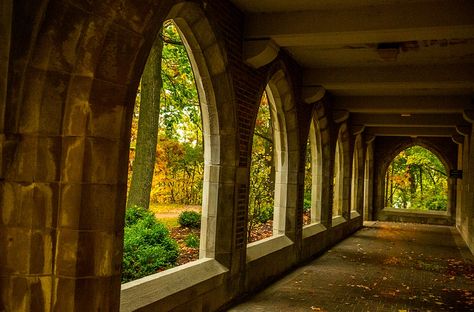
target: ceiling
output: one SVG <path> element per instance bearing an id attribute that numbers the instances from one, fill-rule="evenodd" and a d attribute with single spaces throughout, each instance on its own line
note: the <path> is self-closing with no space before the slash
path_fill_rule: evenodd
<path id="1" fill-rule="evenodd" d="M 386 114 L 386 124 L 363 124 L 368 127 L 399 127 L 405 129 L 406 135 L 426 135 L 426 128 L 423 132 L 409 123 L 403 124 L 403 120 L 392 123 L 388 122 L 394 113 L 425 114 L 424 118 L 433 122 L 425 122 L 422 126 L 436 128 L 442 118 L 437 118 L 448 110 L 459 117 L 464 111 L 473 109 L 474 81 L 474 1 L 444 0 L 281 0 L 230 0 L 245 13 L 245 42 L 270 41 L 290 55 L 303 69 L 303 83 L 305 88 L 322 87 L 333 96 L 335 109 L 345 109 L 353 114 L 359 114 L 358 107 L 362 104 L 365 113 Z M 452 118 L 452 122 L 459 123 L 466 119 Z M 421 109 L 415 109 L 419 102 L 423 104 Z M 352 118 L 362 123 L 367 120 Z M 442 136 L 448 136 L 445 128 Z M 457 124 L 450 124 L 453 130 Z"/>

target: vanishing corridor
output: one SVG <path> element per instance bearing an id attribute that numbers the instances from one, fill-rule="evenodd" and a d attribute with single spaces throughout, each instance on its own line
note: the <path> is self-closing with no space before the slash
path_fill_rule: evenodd
<path id="1" fill-rule="evenodd" d="M 369 222 L 354 235 L 348 238 L 308 264 L 298 269 L 243 303 L 229 311 L 396 311 L 474 311 L 474 269 L 472 256 L 454 227 L 409 224 L 404 223 Z"/>

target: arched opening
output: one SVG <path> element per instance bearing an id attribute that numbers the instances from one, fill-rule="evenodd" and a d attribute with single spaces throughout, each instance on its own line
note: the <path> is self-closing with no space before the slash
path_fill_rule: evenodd
<path id="1" fill-rule="evenodd" d="M 400 210 L 415 210 L 425 212 L 446 212 L 448 207 L 448 179 L 446 167 L 437 155 L 422 146 L 416 145 L 407 148 L 399 153 L 388 166 L 385 174 L 384 203 L 384 207 Z"/>
<path id="2" fill-rule="evenodd" d="M 304 210 L 303 217 L 303 225 L 306 225 L 321 222 L 321 206 L 322 184 L 322 157 L 321 134 L 319 128 L 315 123 L 314 119 L 312 119 L 306 147 L 305 166 L 304 194 L 303 209 Z"/>
<path id="3" fill-rule="evenodd" d="M 155 149 L 155 160 L 147 164 L 152 173 L 152 180 L 138 182 L 139 196 L 148 196 L 150 202 L 144 210 L 136 210 L 137 206 L 134 201 L 130 201 L 133 188 L 129 189 L 125 228 L 123 273 L 122 280 L 128 281 L 203 258 L 213 257 L 215 253 L 215 224 L 217 209 L 219 176 L 215 174 L 220 164 L 219 154 L 220 142 L 218 116 L 214 102 L 215 98 L 207 70 L 206 61 L 201 54 L 193 54 L 199 49 L 199 45 L 186 20 L 178 16 L 179 8 L 171 11 L 156 39 L 160 41 L 161 49 L 159 56 L 153 55 L 156 42 L 148 59 L 137 95 L 137 105 L 146 93 L 159 92 L 158 109 L 151 122 L 156 122 L 158 139 Z M 134 161 L 138 155 L 137 134 L 143 127 L 140 115 L 153 112 L 143 111 L 141 103 L 135 109 L 132 124 L 129 176 L 129 185 L 133 185 L 135 176 Z M 153 56 L 155 62 L 160 62 L 161 66 L 151 69 L 160 72 L 161 86 L 161 92 L 155 90 L 146 90 L 145 78 Z M 147 194 L 142 192 L 148 182 L 152 185 Z M 152 140 L 149 134 L 144 134 L 144 140 L 148 143 Z M 157 224 L 149 223 L 156 218 Z"/>
<path id="4" fill-rule="evenodd" d="M 364 161 L 364 187 L 363 210 L 363 215 L 364 221 L 368 221 L 373 219 L 372 213 L 373 193 L 373 146 L 372 142 L 369 142 L 366 148 L 365 156 Z"/>
<path id="5" fill-rule="evenodd" d="M 342 146 L 339 138 L 336 143 L 335 157 L 334 164 L 334 169 L 333 186 L 334 184 L 333 200 L 332 217 L 334 218 L 342 215 L 343 207 L 343 173 L 344 163 Z"/>
<path id="6" fill-rule="evenodd" d="M 276 111 L 273 102 L 269 102 L 268 92 L 264 90 L 260 103 L 255 124 L 252 146 L 252 153 L 250 169 L 250 186 L 249 197 L 248 228 L 247 239 L 249 243 L 265 238 L 269 237 L 273 235 L 273 225 L 275 186 L 275 140 L 273 127 Z"/>
<path id="7" fill-rule="evenodd" d="M 296 127 L 296 119 L 294 102 L 284 70 L 279 69 L 271 76 L 261 100 L 254 129 L 250 168 L 250 179 L 248 225 L 248 243 L 274 236 L 288 235 L 290 231 L 287 227 L 287 219 L 296 216 L 296 182 L 288 183 L 293 173 L 296 177 L 298 170 L 298 152 L 299 148 Z M 258 207 L 265 207 L 266 212 L 262 215 L 257 212 Z M 263 215 L 264 217 L 260 222 L 253 217 Z M 258 166 L 266 165 L 260 171 Z M 265 179 L 257 177 L 263 174 Z M 260 190 L 266 188 L 265 193 Z"/>
<path id="8" fill-rule="evenodd" d="M 350 204 L 351 218 L 359 216 L 362 212 L 363 190 L 363 183 L 362 185 L 363 177 L 363 173 L 362 169 L 363 163 L 363 155 L 361 137 L 362 136 L 358 135 L 355 140 L 353 153 L 352 160 L 351 188 L 351 199 Z"/>

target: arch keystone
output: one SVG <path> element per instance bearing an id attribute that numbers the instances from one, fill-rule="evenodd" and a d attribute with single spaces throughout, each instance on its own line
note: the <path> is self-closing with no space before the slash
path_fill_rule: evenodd
<path id="1" fill-rule="evenodd" d="M 274 60 L 277 56 L 279 52 L 279 47 L 273 40 L 269 39 L 263 40 L 251 40 L 244 43 L 243 51 L 244 57 L 244 62 L 250 66 L 256 69 L 268 64 Z"/>

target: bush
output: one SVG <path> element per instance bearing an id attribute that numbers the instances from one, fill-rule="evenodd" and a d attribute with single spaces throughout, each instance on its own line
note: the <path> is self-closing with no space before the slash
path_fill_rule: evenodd
<path id="1" fill-rule="evenodd" d="M 178 218 L 178 223 L 183 227 L 194 228 L 199 229 L 201 225 L 201 214 L 197 212 L 193 211 L 184 211 L 182 212 L 181 212 Z"/>
<path id="2" fill-rule="evenodd" d="M 307 212 L 311 210 L 311 196 L 307 197 L 306 195 L 304 198 L 303 207 L 303 211 L 306 212 Z"/>
<path id="3" fill-rule="evenodd" d="M 134 206 L 136 207 L 126 209 L 125 218 L 125 227 L 131 226 L 135 224 L 140 220 L 153 213 L 143 208 L 138 207 Z"/>
<path id="4" fill-rule="evenodd" d="M 199 237 L 196 235 L 192 233 L 191 232 L 184 240 L 184 241 L 187 247 L 194 248 L 199 248 Z"/>
<path id="5" fill-rule="evenodd" d="M 124 231 L 124 249 L 122 275 L 122 282 L 126 282 L 155 273 L 159 270 L 169 268 L 175 264 L 179 254 L 178 244 L 172 240 L 166 227 L 154 217 L 153 213 L 141 208 L 128 208 L 126 212 L 126 225 Z"/>

